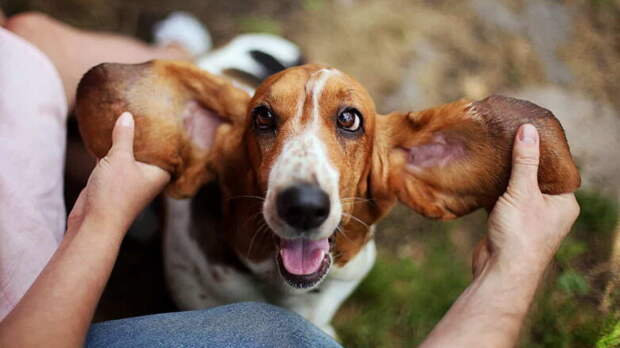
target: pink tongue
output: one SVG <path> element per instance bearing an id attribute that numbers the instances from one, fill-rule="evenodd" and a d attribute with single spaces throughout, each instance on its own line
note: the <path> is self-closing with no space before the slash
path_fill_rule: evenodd
<path id="1" fill-rule="evenodd" d="M 280 239 L 280 253 L 283 264 L 286 270 L 290 273 L 296 275 L 305 275 L 314 273 L 318 270 L 325 255 L 329 250 L 329 243 L 327 238 L 317 241 L 301 239 L 290 240 Z"/>

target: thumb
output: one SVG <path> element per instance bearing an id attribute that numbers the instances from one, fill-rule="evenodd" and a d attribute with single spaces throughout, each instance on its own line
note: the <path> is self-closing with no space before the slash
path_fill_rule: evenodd
<path id="1" fill-rule="evenodd" d="M 125 112 L 120 115 L 116 121 L 112 134 L 112 146 L 110 150 L 110 154 L 121 153 L 127 154 L 133 157 L 134 126 L 134 120 L 132 114 L 128 112 Z"/>
<path id="2" fill-rule="evenodd" d="M 81 225 L 84 218 L 87 191 L 85 187 L 80 193 L 71 210 L 67 219 L 67 231 L 77 229 Z"/>
<path id="3" fill-rule="evenodd" d="M 513 150 L 512 165 L 512 171 L 508 187 L 511 192 L 530 192 L 533 190 L 538 190 L 538 182 L 539 150 L 539 137 L 537 129 L 532 124 L 524 124 L 519 129 L 515 138 Z"/>
<path id="4" fill-rule="evenodd" d="M 473 278 L 477 278 L 482 272 L 488 263 L 491 257 L 492 251 L 492 247 L 488 236 L 484 236 L 478 243 L 474 249 L 472 256 L 472 268 Z"/>

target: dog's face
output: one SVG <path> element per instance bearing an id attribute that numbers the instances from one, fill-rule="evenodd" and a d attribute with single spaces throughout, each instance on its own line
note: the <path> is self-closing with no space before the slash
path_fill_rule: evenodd
<path id="1" fill-rule="evenodd" d="M 373 100 L 358 82 L 338 70 L 315 65 L 291 68 L 270 77 L 257 89 L 253 98 L 224 80 L 184 63 L 155 61 L 137 65 L 106 64 L 91 69 L 79 84 L 76 111 L 85 144 L 100 158 L 108 152 L 114 120 L 124 111 L 131 111 L 136 119 L 135 156 L 138 160 L 158 165 L 172 173 L 173 179 L 166 192 L 176 197 L 190 197 L 204 182 L 217 178 L 223 191 L 224 237 L 236 251 L 256 263 L 275 259 L 286 284 L 308 290 L 321 282 L 333 264 L 343 266 L 357 255 L 371 236 L 369 227 L 385 215 L 397 200 L 429 218 L 448 219 L 458 217 L 480 207 L 490 207 L 505 190 L 510 170 L 512 142 L 517 128 L 525 122 L 534 124 L 542 135 L 539 184 L 543 192 L 554 194 L 575 191 L 580 181 L 560 124 L 550 112 L 531 103 L 501 96 L 493 96 L 477 102 L 461 101 L 418 112 L 396 112 L 386 115 L 376 115 Z M 259 197 L 261 205 L 246 203 L 238 197 Z M 256 233 L 266 231 L 272 236 L 255 243 Z"/>
<path id="2" fill-rule="evenodd" d="M 343 228 L 351 219 L 360 219 L 353 214 L 353 208 L 360 198 L 360 185 L 365 186 L 371 164 L 375 122 L 375 109 L 372 99 L 359 83 L 338 70 L 315 65 L 307 65 L 290 69 L 271 77 L 258 88 L 248 107 L 247 128 L 245 134 L 249 156 L 259 191 L 265 194 L 262 213 L 266 222 L 277 238 L 276 257 L 280 270 L 287 281 L 294 286 L 306 288 L 317 284 L 327 273 L 332 262 L 330 253 L 337 239 L 332 235 Z"/>

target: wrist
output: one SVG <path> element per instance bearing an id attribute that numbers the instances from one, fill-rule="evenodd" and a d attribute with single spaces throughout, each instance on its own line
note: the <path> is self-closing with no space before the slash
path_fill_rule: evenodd
<path id="1" fill-rule="evenodd" d="M 495 272 L 519 279 L 523 278 L 528 279 L 541 278 L 553 258 L 553 255 L 545 255 L 538 253 L 522 252 L 524 253 L 514 253 L 510 255 L 495 255 L 491 257 L 488 266 L 492 272 Z"/>
<path id="2" fill-rule="evenodd" d="M 97 214 L 86 214 L 82 223 L 78 230 L 78 233 L 92 233 L 100 236 L 104 238 L 109 238 L 115 240 L 122 241 L 129 227 L 129 224 L 118 219 L 113 216 L 109 216 Z"/>
<path id="3" fill-rule="evenodd" d="M 526 316 L 533 300 L 540 281 L 542 277 L 542 273 L 516 271 L 512 269 L 508 269 L 502 265 L 489 263 L 478 276 L 473 281 L 462 296 L 465 303 L 476 305 L 478 311 L 482 314 L 495 317 L 497 322 L 517 320 Z"/>
<path id="4" fill-rule="evenodd" d="M 548 262 L 542 259 L 514 258 L 509 260 L 492 257 L 477 279 L 473 281 L 480 284 L 485 283 L 482 287 L 488 287 L 494 289 L 494 292 L 513 293 L 518 292 L 520 296 L 515 296 L 511 301 L 512 303 L 511 308 L 514 314 L 523 313 L 527 312 L 547 268 Z"/>
<path id="5" fill-rule="evenodd" d="M 499 275 L 508 279 L 523 280 L 539 280 L 545 272 L 551 260 L 551 257 L 544 257 L 540 255 L 535 255 L 520 254 L 516 255 L 495 255 L 491 256 L 485 268 L 485 271 L 492 274 Z"/>

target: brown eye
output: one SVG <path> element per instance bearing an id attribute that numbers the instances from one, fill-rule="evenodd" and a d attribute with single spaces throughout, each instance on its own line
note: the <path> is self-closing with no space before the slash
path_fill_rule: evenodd
<path id="1" fill-rule="evenodd" d="M 350 132 L 354 132 L 358 131 L 361 127 L 362 120 L 359 112 L 355 109 L 345 109 L 339 114 L 337 119 L 338 127 L 342 129 Z"/>
<path id="2" fill-rule="evenodd" d="M 266 131 L 273 131 L 275 128 L 275 118 L 273 114 L 268 107 L 264 106 L 259 106 L 253 110 L 254 120 L 255 126 L 257 130 Z"/>

